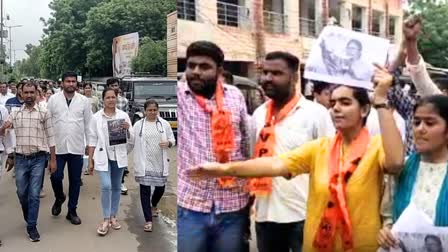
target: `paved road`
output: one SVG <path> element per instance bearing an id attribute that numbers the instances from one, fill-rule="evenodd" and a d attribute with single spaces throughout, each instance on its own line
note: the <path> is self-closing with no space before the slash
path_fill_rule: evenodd
<path id="1" fill-rule="evenodd" d="M 97 176 L 84 176 L 84 185 L 81 190 L 78 213 L 83 222 L 80 226 L 71 225 L 65 218 L 66 210 L 66 202 L 60 217 L 51 217 L 51 207 L 54 201 L 48 174 L 46 177 L 44 189 L 48 196 L 41 200 L 38 229 L 41 235 L 41 242 L 32 244 L 28 239 L 18 200 L 15 191 L 15 182 L 10 173 L 4 175 L 0 183 L 0 238 L 3 242 L 0 252 L 13 252 L 29 251 L 38 252 L 57 252 L 61 251 L 70 252 L 84 251 L 88 252 L 117 251 L 121 252 L 134 251 L 138 252 L 157 251 L 177 251 L 177 237 L 175 217 L 176 213 L 176 199 L 175 192 L 177 176 L 176 171 L 176 149 L 171 149 L 169 154 L 173 161 L 170 170 L 170 176 L 165 194 L 159 206 L 163 212 L 163 216 L 154 219 L 153 233 L 144 233 L 143 228 L 144 220 L 139 197 L 138 185 L 134 181 L 132 174 L 125 179 L 129 189 L 129 194 L 121 198 L 120 211 L 118 217 L 123 227 L 118 231 L 113 230 L 105 237 L 99 237 L 96 233 L 96 229 L 101 220 L 100 193 L 99 181 Z M 64 185 L 66 189 L 68 185 L 66 181 Z M 132 163 L 130 169 L 132 173 Z"/>

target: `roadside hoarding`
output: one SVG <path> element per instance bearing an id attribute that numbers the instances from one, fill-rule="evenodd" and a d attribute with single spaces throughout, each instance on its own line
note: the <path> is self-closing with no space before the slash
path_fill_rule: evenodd
<path id="1" fill-rule="evenodd" d="M 122 77 L 131 73 L 131 63 L 132 59 L 138 55 L 139 39 L 139 33 L 132 33 L 121 36 L 113 38 L 112 50 L 112 54 L 113 62 L 112 61 L 113 69 L 113 73 L 114 77 Z"/>

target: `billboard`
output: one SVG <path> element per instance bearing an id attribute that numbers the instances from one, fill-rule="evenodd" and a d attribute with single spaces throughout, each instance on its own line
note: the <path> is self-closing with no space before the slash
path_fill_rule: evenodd
<path id="1" fill-rule="evenodd" d="M 122 77 L 131 73 L 131 60 L 138 55 L 139 39 L 139 33 L 131 33 L 121 36 L 113 38 L 112 51 L 112 55 L 113 63 L 112 61 L 113 69 L 113 73 L 114 77 Z"/>

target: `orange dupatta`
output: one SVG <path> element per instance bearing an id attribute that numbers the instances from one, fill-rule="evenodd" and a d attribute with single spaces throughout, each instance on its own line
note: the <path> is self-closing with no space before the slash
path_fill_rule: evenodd
<path id="1" fill-rule="evenodd" d="M 300 95 L 295 95 L 279 112 L 277 116 L 274 116 L 274 104 L 272 100 L 268 101 L 267 106 L 266 104 L 267 109 L 265 121 L 265 125 L 260 132 L 255 148 L 254 158 L 266 156 L 274 156 L 274 150 L 276 141 L 275 138 L 275 125 L 287 117 L 288 115 L 297 104 L 300 98 Z M 272 178 L 268 177 L 262 178 L 254 178 L 249 180 L 248 185 L 249 190 L 252 195 L 261 196 L 265 196 L 269 195 L 272 191 Z"/>
<path id="2" fill-rule="evenodd" d="M 211 129 L 212 147 L 216 160 L 220 163 L 225 163 L 230 161 L 231 154 L 235 147 L 233 126 L 232 123 L 232 116 L 230 111 L 224 108 L 224 89 L 222 81 L 218 79 L 215 92 L 216 107 L 208 106 L 206 100 L 203 96 L 195 95 L 196 100 L 201 107 L 204 110 L 211 115 Z M 223 187 L 232 187 L 235 183 L 235 178 L 231 177 L 223 177 L 218 179 L 219 184 Z"/>
<path id="3" fill-rule="evenodd" d="M 342 152 L 343 142 L 342 135 L 339 131 L 331 143 L 331 147 L 329 155 L 329 167 L 330 179 L 329 183 L 330 199 L 323 215 L 314 239 L 313 246 L 322 252 L 328 252 L 333 251 L 337 227 L 339 226 L 342 228 L 341 233 L 344 251 L 351 251 L 353 248 L 352 225 L 347 207 L 346 196 L 346 189 L 348 181 L 356 169 L 366 150 L 370 139 L 369 133 L 367 129 L 363 128 L 351 144 L 349 148 L 348 158 L 345 161 Z"/>

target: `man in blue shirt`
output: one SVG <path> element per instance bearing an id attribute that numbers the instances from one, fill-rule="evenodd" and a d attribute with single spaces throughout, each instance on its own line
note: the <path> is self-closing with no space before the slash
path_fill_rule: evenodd
<path id="1" fill-rule="evenodd" d="M 17 93 L 15 97 L 8 99 L 5 105 L 9 112 L 10 113 L 12 112 L 13 108 L 19 108 L 24 104 L 24 100 L 22 98 L 22 92 L 21 87 L 24 83 L 23 82 L 19 82 L 17 85 Z"/>

